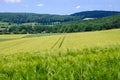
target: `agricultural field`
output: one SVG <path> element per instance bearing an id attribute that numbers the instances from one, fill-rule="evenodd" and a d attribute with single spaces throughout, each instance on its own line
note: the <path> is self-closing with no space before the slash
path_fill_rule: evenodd
<path id="1" fill-rule="evenodd" d="M 32 34 L 20 35 L 0 35 L 0 80 L 120 80 L 120 29 L 112 29 L 114 30 L 97 31 L 91 32 L 71 33 L 65 34 L 50 35 L 48 34 L 44 36 L 38 35 L 36 36 Z"/>

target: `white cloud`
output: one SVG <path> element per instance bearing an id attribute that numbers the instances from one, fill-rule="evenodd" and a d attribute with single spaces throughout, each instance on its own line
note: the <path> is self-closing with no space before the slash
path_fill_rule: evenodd
<path id="1" fill-rule="evenodd" d="M 45 5 L 41 3 L 36 5 L 39 7 L 43 7 Z"/>
<path id="2" fill-rule="evenodd" d="M 7 3 L 20 3 L 22 1 L 20 0 L 3 0 Z"/>
<path id="3" fill-rule="evenodd" d="M 80 5 L 79 5 L 74 8 L 79 9 L 80 9 Z"/>

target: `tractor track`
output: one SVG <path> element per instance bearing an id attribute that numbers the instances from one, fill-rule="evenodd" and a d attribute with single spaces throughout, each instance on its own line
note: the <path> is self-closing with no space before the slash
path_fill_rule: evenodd
<path id="1" fill-rule="evenodd" d="M 61 37 L 54 43 L 54 45 L 50 48 L 52 49 L 56 47 L 58 44 L 58 48 L 61 48 L 65 39 L 65 36 Z"/>

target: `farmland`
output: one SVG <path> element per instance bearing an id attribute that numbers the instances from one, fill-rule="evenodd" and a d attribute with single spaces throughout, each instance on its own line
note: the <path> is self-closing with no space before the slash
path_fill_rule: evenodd
<path id="1" fill-rule="evenodd" d="M 79 80 L 77 79 L 86 80 L 91 80 L 89 79 L 96 80 L 119 80 L 120 78 L 120 67 L 119 69 L 120 63 L 120 34 L 120 29 L 112 29 L 114 30 L 97 31 L 91 32 L 71 33 L 60 34 L 54 35 L 55 34 L 49 35 L 49 34 L 44 36 L 38 35 L 36 36 L 32 34 L 16 35 L 0 35 L 0 79 L 3 80 L 57 80 Z"/>

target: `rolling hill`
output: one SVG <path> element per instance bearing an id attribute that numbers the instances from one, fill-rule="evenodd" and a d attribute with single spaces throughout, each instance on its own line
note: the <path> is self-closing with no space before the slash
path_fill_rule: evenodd
<path id="1" fill-rule="evenodd" d="M 119 14 L 120 14 L 120 12 L 116 11 L 104 11 L 96 10 L 94 11 L 88 11 L 80 12 L 72 14 L 70 15 L 73 16 L 79 16 L 77 17 L 81 16 L 83 18 L 101 18 L 114 15 Z"/>
<path id="2" fill-rule="evenodd" d="M 80 18 L 81 17 L 77 17 L 66 15 L 58 15 L 44 14 L 29 13 L 0 13 L 0 21 L 3 22 L 7 22 L 20 24 L 23 23 L 32 23 L 32 22 L 44 24 L 51 24 L 57 22 L 66 22 L 75 20 L 79 20 Z"/>
<path id="3" fill-rule="evenodd" d="M 39 33 L 38 36 L 34 36 L 33 34 L 24 35 L 1 35 L 0 38 L 0 51 L 1 49 L 0 53 L 7 53 L 7 54 L 11 53 L 28 52 L 34 51 L 55 50 L 59 50 L 59 49 L 64 51 L 66 49 L 80 49 L 88 47 L 100 46 L 104 46 L 107 45 L 105 46 L 114 45 L 120 43 L 120 37 L 119 32 L 120 34 L 120 29 L 114 29 L 116 30 L 101 31 L 91 32 L 75 33 L 56 35 L 52 35 L 48 34 L 48 36 L 39 36 Z M 33 35 L 33 38 L 32 36 Z"/>
<path id="4" fill-rule="evenodd" d="M 51 24 L 57 22 L 64 22 L 73 21 L 80 20 L 84 18 L 100 18 L 114 15 L 119 14 L 120 14 L 120 12 L 114 11 L 84 11 L 86 12 L 73 13 L 75 14 L 67 15 L 58 15 L 44 14 L 27 13 L 0 13 L 0 22 L 5 22 L 16 23 L 20 24 L 21 23 L 27 23 L 34 22 L 44 24 Z"/>

